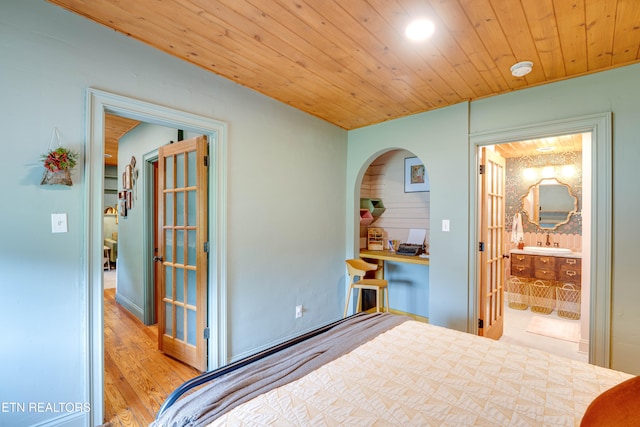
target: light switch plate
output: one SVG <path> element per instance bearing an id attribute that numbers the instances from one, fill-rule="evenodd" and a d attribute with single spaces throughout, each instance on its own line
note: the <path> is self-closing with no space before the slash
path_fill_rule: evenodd
<path id="1" fill-rule="evenodd" d="M 450 221 L 447 219 L 443 219 L 442 222 L 442 231 L 446 232 L 450 231 Z"/>
<path id="2" fill-rule="evenodd" d="M 52 227 L 52 233 L 67 233 L 67 213 L 60 213 L 51 215 Z"/>

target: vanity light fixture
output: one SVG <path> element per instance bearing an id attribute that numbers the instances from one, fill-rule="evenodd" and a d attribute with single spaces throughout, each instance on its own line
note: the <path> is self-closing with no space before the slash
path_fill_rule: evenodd
<path id="1" fill-rule="evenodd" d="M 430 20 L 424 19 L 419 19 L 412 22 L 406 27 L 405 34 L 410 40 L 417 41 L 421 41 L 426 39 L 430 37 L 433 33 L 435 29 L 434 24 Z"/>
<path id="2" fill-rule="evenodd" d="M 523 170 L 523 177 L 528 180 L 532 181 L 536 179 L 537 178 L 537 174 L 535 170 L 532 168 L 527 168 Z"/>
<path id="3" fill-rule="evenodd" d="M 561 169 L 561 173 L 563 177 L 573 177 L 575 174 L 576 173 L 575 168 L 573 165 L 563 165 Z"/>
<path id="4" fill-rule="evenodd" d="M 576 170 L 574 165 L 557 165 L 555 166 L 549 165 L 542 167 L 535 167 L 525 168 L 522 173 L 524 178 L 529 181 L 535 181 L 540 179 L 544 179 L 553 178 L 560 176 L 567 178 L 575 176 Z"/>
<path id="5" fill-rule="evenodd" d="M 515 64 L 510 68 L 511 74 L 515 77 L 522 77 L 528 74 L 532 71 L 533 63 L 534 62 L 528 61 L 523 61 Z"/>
<path id="6" fill-rule="evenodd" d="M 552 166 L 546 166 L 542 168 L 541 174 L 542 178 L 550 178 L 555 177 L 555 168 Z"/>

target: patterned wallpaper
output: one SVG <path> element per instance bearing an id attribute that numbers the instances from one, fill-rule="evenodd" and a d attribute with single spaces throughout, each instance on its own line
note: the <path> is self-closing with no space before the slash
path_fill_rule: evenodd
<path id="1" fill-rule="evenodd" d="M 569 185 L 573 193 L 578 199 L 578 212 L 572 216 L 567 224 L 561 225 L 554 230 L 541 230 L 553 234 L 573 234 L 582 235 L 582 219 L 581 215 L 582 203 L 582 152 L 565 152 L 567 153 L 544 154 L 533 156 L 526 156 L 506 159 L 506 177 L 505 186 L 506 196 L 505 200 L 506 230 L 510 231 L 513 223 L 513 217 L 517 209 L 521 209 L 521 198 L 527 193 L 530 186 L 538 182 L 540 177 L 527 179 L 524 174 L 525 169 L 532 168 L 542 168 L 546 166 L 556 166 L 556 170 L 561 169 L 557 166 L 572 165 L 576 171 L 572 177 L 557 176 L 558 181 Z M 529 222 L 527 215 L 523 213 L 523 227 L 525 233 L 535 233 L 541 231 L 536 225 Z"/>

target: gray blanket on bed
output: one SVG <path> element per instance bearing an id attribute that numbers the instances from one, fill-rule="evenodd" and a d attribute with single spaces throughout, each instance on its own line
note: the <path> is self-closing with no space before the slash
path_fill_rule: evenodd
<path id="1" fill-rule="evenodd" d="M 150 425 L 154 427 L 200 426 L 211 422 L 221 415 L 258 395 L 296 380 L 325 364 L 349 352 L 380 334 L 406 321 L 408 317 L 382 313 L 356 315 L 337 325 L 328 332 L 312 338 L 278 352 L 218 378 L 178 401 L 172 406 L 159 419 Z"/>

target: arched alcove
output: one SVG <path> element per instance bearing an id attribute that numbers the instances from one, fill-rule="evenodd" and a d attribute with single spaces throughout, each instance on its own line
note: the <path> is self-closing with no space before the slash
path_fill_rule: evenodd
<path id="1" fill-rule="evenodd" d="M 390 251 L 391 240 L 397 244 L 407 242 L 411 230 L 424 230 L 425 235 L 424 244 L 427 253 L 429 240 L 430 198 L 428 172 L 420 159 L 409 150 L 394 148 L 374 155 L 363 167 L 356 182 L 355 199 L 361 202 L 360 210 L 356 210 L 360 218 L 355 230 L 357 234 L 357 249 L 367 249 L 369 228 L 381 229 L 384 237 L 383 251 Z M 390 304 L 392 310 L 417 316 L 426 319 L 429 312 L 429 266 L 386 260 L 384 270 L 385 277 L 389 282 Z M 376 212 L 366 218 L 369 200 L 374 202 Z"/>

